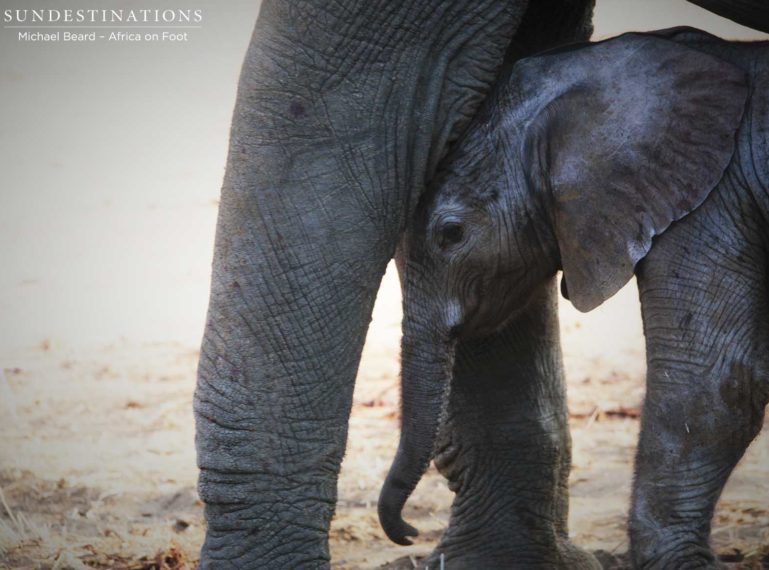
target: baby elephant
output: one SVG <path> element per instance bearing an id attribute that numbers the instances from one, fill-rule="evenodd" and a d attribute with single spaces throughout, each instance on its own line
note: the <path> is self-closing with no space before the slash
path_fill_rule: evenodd
<path id="1" fill-rule="evenodd" d="M 437 433 L 445 414 L 457 339 L 488 337 L 511 322 L 558 271 L 563 270 L 562 292 L 580 311 L 589 311 L 616 293 L 635 274 L 638 280 L 647 345 L 648 374 L 629 528 L 633 565 L 638 568 L 718 568 L 709 544 L 710 523 L 717 500 L 728 476 L 762 426 L 769 386 L 769 43 L 731 43 L 687 27 L 646 34 L 631 33 L 607 41 L 564 48 L 519 61 L 501 81 L 441 167 L 434 187 L 418 208 L 416 227 L 401 260 L 406 282 L 404 311 L 402 430 L 400 446 L 379 500 L 380 521 L 391 539 L 405 544 L 417 531 L 401 519 L 402 508 L 433 456 Z"/>

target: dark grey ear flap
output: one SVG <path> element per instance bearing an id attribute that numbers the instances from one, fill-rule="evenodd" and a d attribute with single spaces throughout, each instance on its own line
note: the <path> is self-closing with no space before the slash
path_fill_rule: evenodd
<path id="1" fill-rule="evenodd" d="M 540 58 L 546 60 L 557 58 L 557 62 L 546 63 L 539 71 L 568 83 L 542 108 L 528 135 L 542 140 L 526 142 L 548 155 L 537 160 L 545 166 L 553 197 L 554 225 L 569 295 L 576 309 L 587 312 L 613 295 L 632 277 L 636 263 L 648 253 L 653 237 L 702 203 L 721 178 L 734 153 L 735 135 L 742 117 L 748 93 L 745 74 L 738 68 L 710 56 L 657 37 L 632 34 L 574 51 Z M 525 73 L 538 71 L 531 65 Z"/>

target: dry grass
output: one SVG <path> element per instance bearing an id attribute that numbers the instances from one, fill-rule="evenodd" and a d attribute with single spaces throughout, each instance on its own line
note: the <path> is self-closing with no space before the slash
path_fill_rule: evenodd
<path id="1" fill-rule="evenodd" d="M 32 524 L 23 512 L 14 512 L 9 506 L 2 488 L 0 488 L 0 504 L 9 521 L 0 518 L 0 555 L 4 555 L 12 549 L 18 548 L 27 543 L 32 543 L 40 541 L 43 537 L 43 533 L 37 526 Z"/>

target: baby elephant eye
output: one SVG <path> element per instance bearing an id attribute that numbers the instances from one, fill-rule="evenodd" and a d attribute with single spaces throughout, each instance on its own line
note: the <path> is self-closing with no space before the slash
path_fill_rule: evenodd
<path id="1" fill-rule="evenodd" d="M 453 221 L 444 224 L 441 228 L 439 238 L 439 244 L 441 248 L 444 248 L 458 243 L 463 240 L 464 230 L 461 223 Z"/>

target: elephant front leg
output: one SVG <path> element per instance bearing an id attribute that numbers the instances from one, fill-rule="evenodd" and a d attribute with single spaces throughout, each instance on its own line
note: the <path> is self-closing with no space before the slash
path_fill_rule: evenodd
<path id="1" fill-rule="evenodd" d="M 449 480 L 450 488 L 456 492 L 449 525 L 440 544 L 427 563 L 429 568 L 437 568 L 442 554 L 449 569 L 560 568 L 574 570 L 601 567 L 593 557 L 572 545 L 568 539 L 568 480 L 571 457 L 554 285 L 552 281 L 538 294 L 525 313 L 496 336 L 462 344 L 458 350 L 448 416 L 437 446 L 436 465 Z"/>
<path id="2" fill-rule="evenodd" d="M 365 250 L 355 256 L 345 255 L 336 262 L 345 264 L 345 274 L 307 260 L 294 272 L 274 262 L 285 273 L 273 274 L 264 262 L 256 272 L 247 264 L 236 265 L 221 244 L 215 265 L 209 316 L 201 354 L 195 401 L 200 494 L 206 505 L 207 529 L 199 569 L 324 569 L 329 567 L 328 530 L 336 502 L 336 481 L 344 450 L 355 374 L 374 300 L 375 289 L 388 256 Z M 223 201 L 226 216 L 242 210 Z M 306 248 L 306 255 L 318 255 L 319 249 Z"/>
<path id="3" fill-rule="evenodd" d="M 645 260 L 639 279 L 647 341 L 648 363 L 647 393 L 644 405 L 640 440 L 636 460 L 636 476 L 630 525 L 632 559 L 636 568 L 663 570 L 721 568 L 709 545 L 711 521 L 717 501 L 730 473 L 761 428 L 769 390 L 768 363 L 769 315 L 767 308 L 763 260 L 747 251 L 740 254 L 738 262 L 726 256 L 713 263 L 719 244 L 710 243 L 699 253 L 690 249 L 670 252 L 671 268 L 686 260 L 687 270 L 667 271 L 667 252 Z"/>

